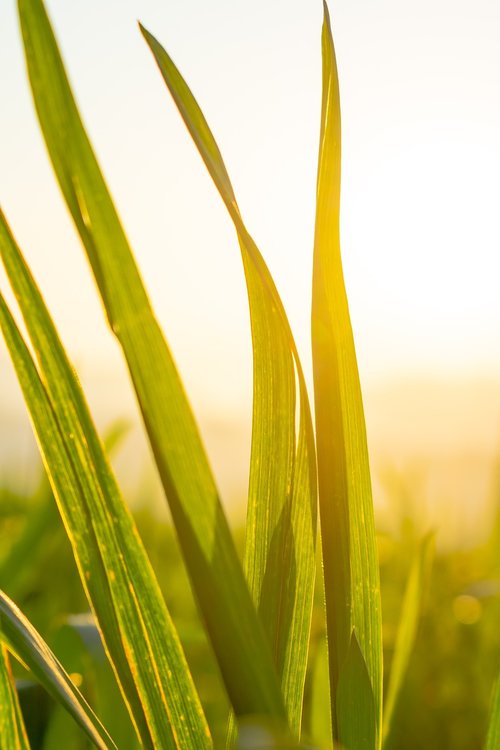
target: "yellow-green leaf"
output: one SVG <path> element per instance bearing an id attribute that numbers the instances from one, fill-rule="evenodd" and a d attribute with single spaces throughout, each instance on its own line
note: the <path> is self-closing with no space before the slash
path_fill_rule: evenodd
<path id="1" fill-rule="evenodd" d="M 36 108 L 51 160 L 65 199 L 82 240 L 95 276 L 111 326 L 123 349 L 191 580 L 231 701 L 237 713 L 284 716 L 284 707 L 270 651 L 253 605 L 194 418 L 173 360 L 151 307 L 128 242 L 80 118 L 42 0 L 18 0 L 29 77 Z"/>
<path id="2" fill-rule="evenodd" d="M 310 720 L 310 732 L 313 739 L 322 748 L 330 748 L 332 745 L 332 729 L 329 675 L 328 660 L 328 651 L 326 638 L 323 638 L 318 646 L 311 677 Z"/>
<path id="3" fill-rule="evenodd" d="M 317 205 L 313 277 L 312 336 L 320 513 L 322 535 L 333 716 L 338 718 L 337 695 L 340 672 L 349 652 L 351 633 L 355 631 L 361 653 L 366 664 L 374 698 L 377 744 L 381 741 L 382 673 L 382 656 L 380 590 L 370 475 L 361 391 L 341 261 L 339 232 L 341 139 L 338 79 L 328 11 L 325 3 L 322 42 L 323 72 L 323 95 L 317 189 Z M 334 738 L 338 738 L 338 728 L 334 726 Z"/>
<path id="4" fill-rule="evenodd" d="M 10 667 L 8 652 L 2 641 L 3 634 L 0 628 L 0 750 L 30 750 L 29 742 L 20 708 L 14 680 Z"/>

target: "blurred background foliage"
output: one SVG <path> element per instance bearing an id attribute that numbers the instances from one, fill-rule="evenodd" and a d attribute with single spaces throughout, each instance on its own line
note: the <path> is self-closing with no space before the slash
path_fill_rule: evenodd
<path id="1" fill-rule="evenodd" d="M 439 529 L 436 529 L 437 547 L 416 642 L 405 683 L 398 702 L 388 749 L 452 748 L 456 750 L 474 750 L 483 747 L 492 687 L 500 666 L 500 492 L 497 487 L 497 511 L 488 537 L 476 543 L 453 547 L 439 544 Z M 86 603 L 69 544 L 42 468 L 37 489 L 31 494 L 18 494 L 10 488 L 0 488 L 0 586 L 18 604 L 47 641 L 111 732 L 121 750 L 134 750 L 139 748 Z M 134 499 L 135 517 L 166 600 L 176 624 L 212 729 L 216 748 L 223 746 L 229 705 L 211 650 L 198 616 L 173 529 L 167 520 L 159 518 L 145 497 Z M 402 496 L 395 482 L 390 511 L 390 531 L 380 521 L 378 536 L 382 589 L 385 678 L 387 683 L 407 576 L 423 532 L 417 496 Z M 84 750 L 90 746 L 86 738 L 63 709 L 54 703 L 18 664 L 14 665 L 33 750 Z M 304 715 L 306 734 L 321 720 L 311 707 L 318 696 L 318 687 L 314 685 L 324 640 L 323 594 L 317 590 L 311 637 L 310 661 Z M 243 526 L 233 529 L 240 552 L 244 548 L 244 531 Z M 124 438 L 121 426 L 108 435 L 108 446 Z"/>

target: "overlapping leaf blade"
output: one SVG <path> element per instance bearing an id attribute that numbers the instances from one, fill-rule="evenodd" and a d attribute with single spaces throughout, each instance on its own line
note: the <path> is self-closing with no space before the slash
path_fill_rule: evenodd
<path id="1" fill-rule="evenodd" d="M 374 750 L 376 739 L 376 730 L 375 709 L 372 686 L 364 658 L 361 652 L 355 633 L 353 631 L 348 652 L 340 670 L 336 696 L 337 722 L 339 740 L 344 750 Z"/>
<path id="2" fill-rule="evenodd" d="M 14 603 L 0 590 L 0 639 L 27 666 L 55 700 L 62 704 L 84 731 L 96 747 L 102 750 L 117 750 L 116 745 L 79 691 L 45 642 Z M 22 748 L 22 744 L 12 746 L 12 750 L 17 747 Z"/>
<path id="3" fill-rule="evenodd" d="M 41 377 L 2 297 L 0 309 L 1 325 L 33 423 L 46 468 L 75 556 L 82 582 L 100 628 L 104 643 L 139 735 L 146 748 L 211 748 L 210 736 L 175 629 L 171 621 L 149 562 L 131 516 L 122 499 L 88 410 L 84 397 L 40 294 L 3 217 L 0 212 L 0 252 L 11 284 L 19 304 L 39 363 Z"/>
<path id="4" fill-rule="evenodd" d="M 299 737 L 314 583 L 316 523 L 316 489 L 315 452 L 308 398 L 300 362 L 288 321 L 278 293 L 265 263 L 241 217 L 232 186 L 218 147 L 200 108 L 169 55 L 152 35 L 141 27 L 144 36 L 154 56 L 164 80 L 224 202 L 237 232 L 245 271 L 250 309 L 254 363 L 254 408 L 245 566 L 251 590 L 272 644 L 292 732 Z M 298 439 L 295 433 L 296 391 L 295 376 L 298 380 L 300 417 Z"/>
<path id="5" fill-rule="evenodd" d="M 29 75 L 39 120 L 59 183 L 88 255 L 111 325 L 124 351 L 161 478 L 164 485 L 190 577 L 233 705 L 237 713 L 284 716 L 284 708 L 270 650 L 250 596 L 195 422 L 172 358 L 154 315 L 122 227 L 79 116 L 42 0 L 18 0 L 19 9 Z"/>
<path id="6" fill-rule="evenodd" d="M 2 641 L 3 634 L 0 628 L 0 750 L 31 750 L 26 732 L 13 677 L 10 668 L 8 652 Z"/>
<path id="7" fill-rule="evenodd" d="M 323 94 L 317 193 L 317 206 L 313 280 L 312 335 L 319 493 L 325 580 L 333 717 L 337 715 L 336 700 L 340 672 L 349 650 L 351 634 L 354 631 L 369 674 L 374 696 L 377 744 L 381 742 L 382 660 L 380 590 L 370 477 L 361 392 L 341 262 L 339 232 L 340 182 L 340 111 L 337 72 L 328 11 L 326 4 L 322 40 L 323 66 Z M 334 737 L 338 737 L 338 729 L 334 726 Z"/>
<path id="8" fill-rule="evenodd" d="M 434 544 L 434 535 L 428 534 L 420 543 L 411 568 L 404 596 L 396 640 L 394 656 L 392 662 L 388 689 L 384 706 L 383 723 L 383 739 L 386 743 L 390 735 L 395 708 L 404 680 L 415 641 L 423 600 L 425 594 L 430 573 Z"/>

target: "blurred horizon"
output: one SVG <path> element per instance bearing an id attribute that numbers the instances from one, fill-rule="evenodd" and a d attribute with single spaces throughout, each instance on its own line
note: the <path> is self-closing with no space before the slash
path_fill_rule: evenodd
<path id="1" fill-rule="evenodd" d="M 467 547 L 487 539 L 500 509 L 500 378 L 461 378 L 453 382 L 428 376 L 380 381 L 363 389 L 376 512 L 379 530 L 398 536 L 407 520 L 422 533 L 435 528 L 439 546 L 448 549 Z M 161 517 L 168 515 L 162 489 L 157 477 L 131 387 L 123 368 L 122 374 L 80 370 L 81 380 L 100 433 L 120 419 L 129 424 L 129 431 L 113 463 L 127 500 L 136 508 L 147 506 Z M 251 429 L 251 398 L 241 402 L 238 410 L 220 410 L 216 405 L 190 398 L 226 509 L 233 522 L 240 523 L 244 520 L 248 473 Z M 3 416 L 0 434 L 0 485 L 21 493 L 34 491 L 40 478 L 41 464 L 27 414 L 14 376 L 5 366 L 0 375 L 0 410 Z"/>

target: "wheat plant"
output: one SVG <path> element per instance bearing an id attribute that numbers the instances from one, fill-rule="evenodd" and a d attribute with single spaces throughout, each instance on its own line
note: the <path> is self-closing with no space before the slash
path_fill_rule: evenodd
<path id="1" fill-rule="evenodd" d="M 384 718 L 382 691 L 382 646 L 379 574 L 363 406 L 341 263 L 339 236 L 341 132 L 338 80 L 328 11 L 325 4 L 322 38 L 323 79 L 312 300 L 312 340 L 316 421 L 314 426 L 301 362 L 283 304 L 265 262 L 244 221 L 217 143 L 190 89 L 160 43 L 141 25 L 141 32 L 235 227 L 246 279 L 251 323 L 254 386 L 251 454 L 244 561 L 240 561 L 192 410 L 165 338 L 152 309 L 134 257 L 78 111 L 42 0 L 17 0 L 30 85 L 39 122 L 59 186 L 87 256 L 111 328 L 123 352 L 195 596 L 233 712 L 228 717 L 227 747 L 329 747 L 334 743 L 349 750 L 378 750 L 390 733 L 392 717 L 413 645 L 432 542 L 424 539 L 408 581 Z M 3 297 L 0 301 L 1 326 L 28 409 L 59 512 L 70 541 L 84 590 L 140 746 L 152 750 L 213 748 L 211 732 L 175 627 L 132 517 L 124 501 L 77 378 L 42 297 L 5 218 L 0 213 L 0 251 L 6 272 L 24 320 L 29 347 Z M 6 595 L 0 595 L 0 721 L 2 750 L 25 750 L 29 746 L 10 665 L 10 654 L 21 661 L 71 715 L 96 747 L 110 750 L 116 743 L 33 626 Z M 303 737 L 302 720 L 315 576 L 323 576 L 328 647 L 314 677 L 315 712 L 322 715 L 312 738 Z M 487 749 L 498 747 L 499 700 L 497 695 Z M 323 565 L 317 569 L 318 506 Z"/>

